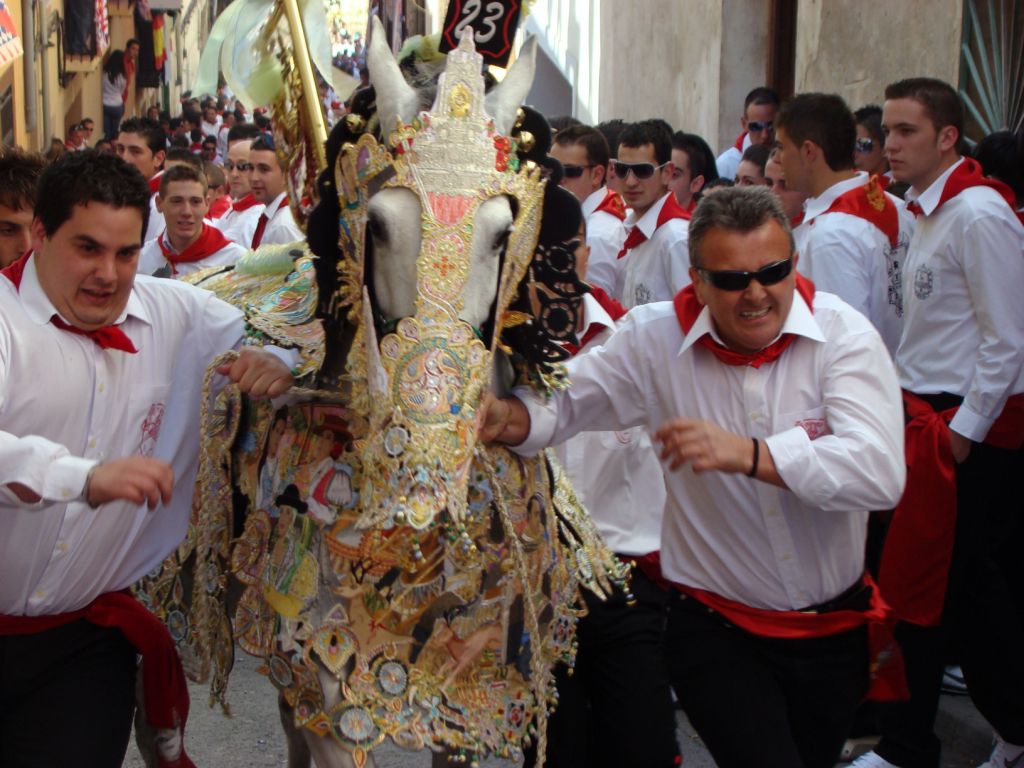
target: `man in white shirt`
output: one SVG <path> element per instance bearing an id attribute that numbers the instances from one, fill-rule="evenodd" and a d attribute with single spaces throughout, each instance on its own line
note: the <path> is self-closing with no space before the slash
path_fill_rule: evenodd
<path id="1" fill-rule="evenodd" d="M 5 147 L 0 150 L 0 268 L 6 267 L 21 257 L 31 246 L 30 230 L 36 197 L 36 184 L 45 164 L 43 157 L 37 153 L 31 153 L 16 147 Z"/>
<path id="2" fill-rule="evenodd" d="M 251 193 L 264 207 L 257 221 L 250 245 L 253 250 L 262 244 L 288 244 L 305 238 L 296 223 L 290 209 L 286 186 L 284 165 L 274 149 L 272 137 L 264 135 L 254 141 L 250 149 L 250 162 L 252 166 L 250 184 Z"/>
<path id="3" fill-rule="evenodd" d="M 997 744 L 986 768 L 1003 768 L 1024 763 L 1024 618 L 1009 586 L 1019 577 L 1019 550 L 1006 552 L 1006 544 L 1020 541 L 1023 523 L 1017 483 L 1024 470 L 1021 447 L 1024 431 L 1024 230 L 1015 215 L 1012 191 L 985 177 L 975 160 L 961 156 L 964 109 L 956 90 L 938 79 L 914 78 L 888 85 L 883 110 L 886 152 L 895 179 L 910 184 L 905 200 L 917 219 L 904 270 L 904 331 L 895 357 L 907 413 L 908 490 L 893 515 L 883 550 L 879 578 L 884 593 L 901 622 L 896 629 L 906 659 L 911 701 L 893 707 L 883 722 L 883 738 L 876 751 L 861 758 L 861 766 L 880 768 L 937 764 L 940 746 L 933 729 L 946 653 L 953 652 L 961 665 L 972 700 L 997 733 Z"/>
<path id="4" fill-rule="evenodd" d="M 677 131 L 672 138 L 672 154 L 673 171 L 669 186 L 670 190 L 674 193 L 677 201 L 684 209 L 691 213 L 698 202 L 705 184 L 718 178 L 715 159 L 707 143 L 699 135 Z"/>
<path id="5" fill-rule="evenodd" d="M 482 437 L 506 442 L 525 455 L 582 431 L 646 427 L 661 445 L 668 498 L 661 533 L 661 570 L 674 587 L 665 644 L 673 688 L 694 726 L 721 768 L 757 766 L 832 768 L 868 683 L 868 623 L 877 629 L 885 613 L 862 569 L 868 511 L 893 505 L 901 494 L 905 477 L 899 389 L 887 350 L 869 321 L 833 295 L 817 292 L 794 271 L 795 254 L 785 214 L 769 190 L 757 187 L 719 190 L 699 203 L 691 223 L 689 247 L 693 283 L 673 300 L 633 309 L 605 346 L 569 361 L 570 387 L 543 401 L 518 390 L 515 397 L 489 402 Z"/>
<path id="6" fill-rule="evenodd" d="M 645 121 L 629 125 L 620 133 L 617 159 L 613 164 L 616 174 L 622 181 L 622 197 L 630 211 L 624 223 L 627 235 L 619 254 L 621 282 L 619 294 L 624 305 L 629 308 L 652 302 L 668 300 L 689 282 L 687 252 L 687 225 L 690 214 L 679 205 L 668 186 L 674 169 L 671 159 L 671 134 L 657 121 Z"/>
<path id="7" fill-rule="evenodd" d="M 216 104 L 210 100 L 203 109 L 203 115 L 199 125 L 205 138 L 210 137 L 217 139 L 220 128 L 222 124 L 222 119 L 217 110 Z"/>
<path id="8" fill-rule="evenodd" d="M 135 704 L 136 653 L 144 655 L 147 719 L 166 739 L 161 765 L 192 765 L 180 747 L 188 709 L 188 691 L 167 629 L 125 590 L 164 560 L 186 534 L 199 447 L 197 418 L 203 373 L 215 355 L 239 345 L 243 332 L 242 313 L 209 293 L 178 282 L 135 276 L 135 268 L 150 197 L 144 177 L 116 156 L 89 151 L 67 155 L 43 171 L 32 229 L 33 251 L 0 273 L 0 715 L 0 764 L 10 767 L 77 765 L 117 768 L 124 760 Z M 221 369 L 253 396 L 282 394 L 292 383 L 286 366 L 266 351 L 245 350 L 235 363 Z M 60 738 L 54 738 L 54 722 L 60 723 Z"/>
<path id="9" fill-rule="evenodd" d="M 617 289 L 617 269 L 618 255 L 625 239 L 624 219 L 625 209 L 620 197 L 605 185 L 609 157 L 607 142 L 600 132 L 589 126 L 578 125 L 565 128 L 556 135 L 550 154 L 562 164 L 563 174 L 561 185 L 574 194 L 581 204 L 586 225 L 586 242 L 590 249 L 587 280 L 615 297 Z"/>
<path id="10" fill-rule="evenodd" d="M 259 136 L 259 131 L 254 125 L 246 123 L 234 126 L 228 133 L 228 148 L 224 166 L 229 185 L 229 192 L 232 199 L 231 208 L 215 221 L 215 225 L 230 239 L 245 246 L 250 246 L 264 206 L 251 193 L 250 187 L 252 168 L 250 151 L 253 140 Z"/>
<path id="11" fill-rule="evenodd" d="M 203 221 L 208 211 L 207 183 L 205 175 L 190 166 L 182 165 L 170 168 L 163 174 L 156 203 L 167 224 L 165 231 L 158 237 L 144 244 L 139 259 L 138 274 L 178 277 L 193 273 L 207 267 L 233 265 L 246 253 L 246 249 L 228 239 L 214 226 Z"/>
<path id="12" fill-rule="evenodd" d="M 155 198 L 159 188 L 159 181 L 167 151 L 167 137 L 160 124 L 147 118 L 131 118 L 122 122 L 115 143 L 115 150 L 117 155 L 137 168 L 150 185 L 151 198 L 147 229 L 144 235 L 144 242 L 155 238 L 164 228 L 163 215 L 156 209 Z"/>
<path id="13" fill-rule="evenodd" d="M 854 117 L 840 96 L 809 93 L 795 96 L 783 105 L 776 118 L 776 156 L 782 167 L 788 187 L 807 195 L 802 226 L 806 229 L 800 249 L 800 271 L 824 291 L 834 293 L 870 319 L 893 354 L 899 342 L 903 319 L 901 272 L 913 229 L 913 219 L 896 198 L 886 195 L 882 183 L 855 169 L 853 158 L 856 135 Z"/>
<path id="14" fill-rule="evenodd" d="M 718 175 L 723 178 L 734 179 L 743 153 L 752 144 L 761 144 L 768 147 L 773 146 L 775 138 L 774 129 L 774 118 L 780 103 L 779 95 L 772 89 L 762 86 L 754 89 L 747 94 L 744 103 L 744 111 L 740 121 L 742 130 L 734 145 L 721 153 L 716 161 Z"/>

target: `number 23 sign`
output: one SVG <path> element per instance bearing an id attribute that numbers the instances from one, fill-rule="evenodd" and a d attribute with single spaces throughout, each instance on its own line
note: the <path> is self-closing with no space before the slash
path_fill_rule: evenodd
<path id="1" fill-rule="evenodd" d="M 521 0 L 450 0 L 443 28 L 440 50 L 444 53 L 455 48 L 464 29 L 468 27 L 473 30 L 476 48 L 488 64 L 504 67 L 508 62 L 521 8 Z"/>

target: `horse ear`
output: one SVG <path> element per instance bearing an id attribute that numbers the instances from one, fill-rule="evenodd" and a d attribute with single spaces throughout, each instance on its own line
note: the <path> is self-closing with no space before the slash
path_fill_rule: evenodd
<path id="1" fill-rule="evenodd" d="M 523 46 L 517 58 L 501 83 L 494 87 L 486 97 L 486 107 L 489 114 L 494 117 L 496 133 L 507 135 L 513 127 L 518 109 L 525 99 L 531 87 L 534 77 L 537 45 L 537 38 L 533 35 Z"/>
<path id="2" fill-rule="evenodd" d="M 378 17 L 374 15 L 371 19 L 370 39 L 367 51 L 367 65 L 376 94 L 377 107 L 382 133 L 386 140 L 387 135 L 395 129 L 397 117 L 408 123 L 415 117 L 419 102 L 415 91 L 405 80 L 393 55 L 387 44 L 387 34 Z"/>

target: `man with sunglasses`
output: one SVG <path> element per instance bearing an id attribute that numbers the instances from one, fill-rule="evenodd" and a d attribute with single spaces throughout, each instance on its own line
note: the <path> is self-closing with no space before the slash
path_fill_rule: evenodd
<path id="1" fill-rule="evenodd" d="M 228 147 L 224 167 L 228 179 L 229 193 L 232 199 L 231 208 L 214 222 L 226 237 L 246 247 L 250 246 L 262 209 L 262 203 L 251 194 L 250 181 L 252 166 L 250 160 L 250 152 L 253 141 L 259 134 L 258 128 L 250 122 L 232 126 L 228 133 Z"/>
<path id="2" fill-rule="evenodd" d="M 618 257 L 621 302 L 628 308 L 669 299 L 681 288 L 689 283 L 686 254 L 688 212 L 679 204 L 669 187 L 673 172 L 671 134 L 660 122 L 651 120 L 630 124 L 620 134 L 617 158 L 612 164 L 615 173 L 621 180 L 622 197 L 629 211 L 625 221 L 626 237 Z"/>
<path id="3" fill-rule="evenodd" d="M 562 164 L 563 174 L 561 185 L 573 194 L 580 202 L 586 222 L 586 243 L 590 250 L 587 273 L 589 282 L 614 296 L 618 291 L 617 257 L 625 239 L 624 219 L 625 208 L 620 196 L 605 185 L 609 156 L 607 141 L 599 131 L 590 126 L 574 125 L 561 130 L 555 137 L 550 154 Z"/>
<path id="4" fill-rule="evenodd" d="M 775 196 L 763 187 L 718 190 L 700 202 L 690 223 L 689 255 L 692 283 L 672 300 L 633 309 L 605 345 L 567 363 L 571 386 L 542 401 L 523 388 L 514 397 L 488 401 L 481 437 L 506 443 L 525 456 L 580 432 L 645 426 L 661 445 L 667 495 L 661 534 L 661 572 L 674 587 L 664 646 L 675 694 L 719 767 L 832 768 L 868 683 L 869 657 L 884 659 L 877 644 L 869 651 L 868 624 L 880 638 L 885 610 L 863 568 L 868 510 L 890 507 L 901 497 L 905 476 L 901 407 L 894 366 L 880 337 L 865 318 L 834 295 L 818 292 L 793 269 L 797 260 L 786 216 Z"/>
<path id="5" fill-rule="evenodd" d="M 735 144 L 720 154 L 716 161 L 718 175 L 723 178 L 732 179 L 736 177 L 736 172 L 744 151 L 753 144 L 759 144 L 771 147 L 775 141 L 774 121 L 780 102 L 779 96 L 773 89 L 762 86 L 754 89 L 747 94 L 744 103 L 744 112 L 741 118 L 742 133 L 737 137 Z"/>
<path id="6" fill-rule="evenodd" d="M 789 188 L 809 196 L 804 207 L 800 270 L 821 289 L 837 295 L 871 320 L 893 354 L 899 342 L 903 319 L 903 303 L 901 273 L 913 229 L 913 218 L 896 198 L 886 194 L 881 181 L 855 169 L 853 157 L 856 132 L 854 116 L 839 95 L 808 93 L 795 96 L 782 105 L 776 120 L 776 154 Z"/>

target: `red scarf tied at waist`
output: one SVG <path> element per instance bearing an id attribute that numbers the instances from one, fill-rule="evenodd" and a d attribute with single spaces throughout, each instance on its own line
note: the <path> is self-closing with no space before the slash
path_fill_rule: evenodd
<path id="1" fill-rule="evenodd" d="M 172 265 L 172 269 L 177 275 L 176 265 L 182 263 L 192 263 L 203 259 L 215 253 L 231 243 L 216 227 L 203 223 L 200 235 L 196 241 L 182 251 L 177 253 L 172 250 L 166 241 L 166 231 L 157 240 L 158 245 L 164 257 Z"/>
<path id="2" fill-rule="evenodd" d="M 910 392 L 903 391 L 903 402 L 909 420 L 905 429 L 905 448 L 908 471 L 906 489 L 894 512 L 886 537 L 879 573 L 879 582 L 898 619 L 921 626 L 937 626 L 941 619 L 955 535 L 957 508 L 955 464 L 951 448 L 948 425 L 958 409 L 952 408 L 937 413 L 926 401 Z M 1009 398 L 1000 415 L 986 436 L 984 443 L 1005 449 L 1018 450 L 1024 443 L 1024 393 Z"/>
<path id="3" fill-rule="evenodd" d="M 143 688 L 147 722 L 154 727 L 162 729 L 180 729 L 183 735 L 189 711 L 189 696 L 185 675 L 174 643 L 166 626 L 129 593 L 125 591 L 101 595 L 84 608 L 68 613 L 37 616 L 13 616 L 0 614 L 0 636 L 35 634 L 83 619 L 97 626 L 117 629 L 144 659 Z M 179 759 L 173 763 L 174 768 L 196 768 L 182 747 Z"/>

